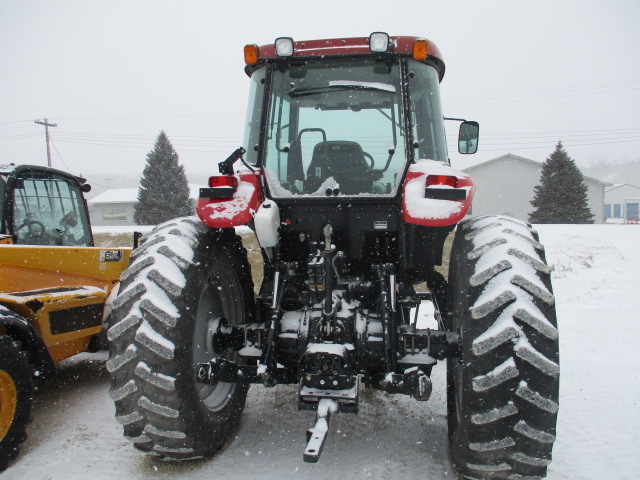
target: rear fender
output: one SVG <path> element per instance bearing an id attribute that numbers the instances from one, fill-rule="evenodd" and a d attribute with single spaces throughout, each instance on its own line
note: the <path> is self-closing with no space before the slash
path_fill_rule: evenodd
<path id="1" fill-rule="evenodd" d="M 26 291 L 0 293 L 0 303 L 19 315 L 35 328 L 47 349 L 52 361 L 56 362 L 85 351 L 88 344 L 92 337 L 101 332 L 106 292 L 102 289 L 90 285 L 77 287 L 56 287 Z"/>
<path id="2" fill-rule="evenodd" d="M 196 210 L 199 217 L 207 226 L 215 228 L 229 228 L 244 225 L 251 221 L 264 199 L 259 176 L 262 172 L 256 171 L 256 173 L 247 172 L 238 174 L 238 186 L 233 194 L 232 198 L 221 199 L 200 197 L 197 202 L 196 206 Z"/>
<path id="3" fill-rule="evenodd" d="M 456 224 L 465 217 L 471 205 L 475 191 L 475 186 L 470 176 L 463 172 L 453 169 L 448 165 L 440 162 L 429 160 L 420 160 L 410 166 L 403 185 L 402 204 L 402 219 L 409 224 L 434 227 L 444 227 Z M 438 175 L 455 176 L 457 180 L 457 187 L 433 187 L 434 198 L 426 198 L 426 180 L 429 175 Z"/>
<path id="4" fill-rule="evenodd" d="M 29 363 L 33 365 L 36 374 L 35 378 L 40 381 L 45 381 L 51 379 L 55 374 L 55 370 L 54 363 L 50 355 L 42 338 L 34 326 L 18 315 L 13 312 L 0 316 L 0 330 L 4 330 L 11 338 L 21 343 L 23 349 L 29 354 Z"/>

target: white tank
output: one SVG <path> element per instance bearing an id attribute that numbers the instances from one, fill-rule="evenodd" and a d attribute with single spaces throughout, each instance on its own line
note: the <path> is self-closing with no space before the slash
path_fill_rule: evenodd
<path id="1" fill-rule="evenodd" d="M 258 209 L 258 210 L 254 218 L 255 230 L 259 243 L 262 248 L 268 248 L 277 245 L 278 241 L 278 231 L 280 223 L 279 209 L 276 203 L 271 200 L 265 200 Z"/>

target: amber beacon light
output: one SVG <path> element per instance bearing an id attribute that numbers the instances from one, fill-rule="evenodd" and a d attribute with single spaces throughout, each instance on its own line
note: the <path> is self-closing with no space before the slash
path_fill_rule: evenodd
<path id="1" fill-rule="evenodd" d="M 426 60 L 428 56 L 428 41 L 425 39 L 415 39 L 413 46 L 413 58 L 416 60 Z"/>
<path id="2" fill-rule="evenodd" d="M 259 50 L 257 45 L 253 44 L 249 44 L 244 47 L 244 53 L 245 63 L 248 65 L 253 65 L 258 63 L 259 55 Z"/>

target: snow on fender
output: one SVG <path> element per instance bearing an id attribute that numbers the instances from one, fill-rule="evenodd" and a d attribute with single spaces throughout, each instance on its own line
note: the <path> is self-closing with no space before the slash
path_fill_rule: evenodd
<path id="1" fill-rule="evenodd" d="M 203 223 L 210 227 L 217 228 L 229 228 L 247 224 L 253 217 L 258 209 L 263 200 L 263 197 L 257 174 L 249 174 L 239 174 L 239 179 L 238 186 L 234 193 L 232 198 L 227 199 L 199 198 L 196 205 L 196 210 L 199 217 Z"/>
<path id="2" fill-rule="evenodd" d="M 425 226 L 440 227 L 448 226 L 458 223 L 468 213 L 475 191 L 475 186 L 470 176 L 463 172 L 452 168 L 445 163 L 423 159 L 410 166 L 403 186 L 402 215 L 403 221 L 412 224 Z M 427 187 L 427 178 L 430 174 L 456 178 L 456 186 L 438 185 Z M 434 190 L 436 198 L 427 198 L 424 191 L 428 188 Z M 461 190 L 465 192 L 462 199 L 457 198 Z M 456 195 L 450 195 L 455 191 Z"/>

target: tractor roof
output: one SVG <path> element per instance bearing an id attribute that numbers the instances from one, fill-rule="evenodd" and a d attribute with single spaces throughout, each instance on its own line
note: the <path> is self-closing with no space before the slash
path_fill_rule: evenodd
<path id="1" fill-rule="evenodd" d="M 445 67 L 442 55 L 436 44 L 421 37 L 407 36 L 397 36 L 391 37 L 383 33 L 377 32 L 368 37 L 326 39 L 295 41 L 287 37 L 278 38 L 274 43 L 260 46 L 248 44 L 245 48 L 245 60 L 247 64 L 246 70 L 249 76 L 258 65 L 288 58 L 305 59 L 335 58 L 353 56 L 370 56 L 374 55 L 383 56 L 387 55 L 398 56 L 412 56 L 417 59 L 433 65 L 436 69 L 441 81 L 444 74 Z M 388 40 L 385 50 L 374 50 L 372 39 L 375 35 L 385 35 Z M 289 51 L 286 56 L 279 53 L 277 45 L 281 40 L 283 44 L 289 43 Z M 416 45 L 420 45 L 424 52 L 424 58 L 416 57 Z M 250 61 L 247 56 L 248 49 L 254 55 Z"/>

